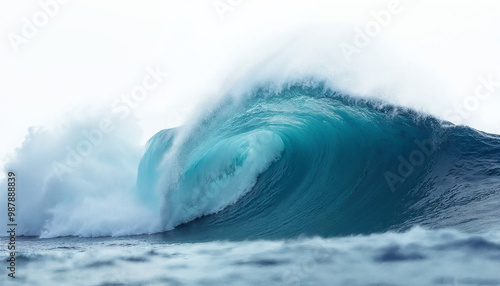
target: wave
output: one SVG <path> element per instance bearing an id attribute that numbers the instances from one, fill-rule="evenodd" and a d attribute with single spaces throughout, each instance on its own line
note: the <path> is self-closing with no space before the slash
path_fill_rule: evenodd
<path id="1" fill-rule="evenodd" d="M 278 91 L 261 88 L 254 91 L 245 99 L 227 98 L 208 114 L 185 130 L 181 128 L 161 131 L 151 139 L 138 171 L 138 183 L 141 193 L 157 192 L 162 197 L 161 210 L 162 226 L 167 230 L 178 227 L 165 235 L 175 237 L 186 234 L 214 238 L 284 238 L 305 235 L 331 236 L 407 229 L 417 224 L 433 227 L 456 227 L 468 230 L 484 230 L 490 227 L 497 210 L 490 203 L 499 199 L 498 192 L 500 168 L 500 138 L 463 127 L 458 127 L 418 113 L 377 102 L 357 99 L 326 89 L 322 86 L 296 85 Z M 479 207 L 483 210 L 479 213 L 475 211 Z"/>
<path id="2" fill-rule="evenodd" d="M 225 239 L 287 238 L 303 235 L 328 237 L 342 235 L 406 230 L 418 224 L 431 228 L 454 227 L 468 231 L 485 231 L 497 225 L 500 178 L 500 137 L 444 122 L 430 116 L 375 100 L 363 100 L 310 82 L 281 88 L 261 87 L 246 94 L 227 95 L 222 100 L 199 110 L 198 116 L 183 126 L 161 131 L 150 139 L 140 160 L 141 149 L 134 122 L 121 122 L 112 136 L 104 136 L 96 151 L 87 157 L 61 180 L 54 173 L 54 163 L 66 159 L 68 146 L 77 146 L 82 132 L 94 125 L 102 115 L 68 123 L 71 127 L 59 137 L 45 131 L 33 131 L 5 169 L 19 172 L 18 234 L 46 237 L 73 235 L 78 236 L 115 236 L 162 232 L 166 238 L 188 240 Z"/>

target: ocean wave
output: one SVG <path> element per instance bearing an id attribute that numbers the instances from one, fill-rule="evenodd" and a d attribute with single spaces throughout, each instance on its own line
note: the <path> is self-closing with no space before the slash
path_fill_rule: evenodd
<path id="1" fill-rule="evenodd" d="M 98 122 L 102 115 L 69 122 L 67 130 L 59 135 L 43 130 L 33 130 L 5 168 L 19 173 L 18 234 L 44 237 L 67 236 L 117 236 L 163 232 L 172 239 L 225 239 L 288 238 L 303 235 L 331 236 L 403 230 L 419 225 L 435 228 L 454 227 L 468 231 L 485 231 L 498 224 L 496 206 L 499 201 L 500 137 L 441 121 L 431 116 L 376 100 L 365 100 L 329 89 L 321 83 L 307 81 L 303 84 L 292 83 L 279 88 L 264 85 L 244 94 L 230 94 L 211 104 L 185 125 L 159 132 L 149 140 L 145 150 L 141 151 L 134 121 L 117 124 L 113 136 L 102 136 L 96 149 L 65 173 L 62 180 L 54 167 L 68 159 L 68 146 L 77 146 L 93 132 L 83 132 Z"/>

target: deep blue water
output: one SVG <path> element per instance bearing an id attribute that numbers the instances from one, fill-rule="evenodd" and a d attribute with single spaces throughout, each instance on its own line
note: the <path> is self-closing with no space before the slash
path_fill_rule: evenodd
<path id="1" fill-rule="evenodd" d="M 406 230 L 416 225 L 432 228 L 452 227 L 467 231 L 487 231 L 496 227 L 499 221 L 500 183 L 500 137 L 439 121 L 431 117 L 380 103 L 358 100 L 320 88 L 293 87 L 277 93 L 260 89 L 243 101 L 226 100 L 189 131 L 189 135 L 178 147 L 174 143 L 183 130 L 163 130 L 153 137 L 139 167 L 138 184 L 141 198 L 154 205 L 155 196 L 150 193 L 156 189 L 166 192 L 166 203 L 161 207 L 163 222 L 167 227 L 177 226 L 176 230 L 166 233 L 167 237 L 198 240 L 229 239 L 275 239 L 292 238 L 301 235 L 326 237 Z M 175 183 L 161 181 L 164 177 L 172 174 L 171 165 L 161 159 L 174 152 L 182 167 L 175 171 Z"/>

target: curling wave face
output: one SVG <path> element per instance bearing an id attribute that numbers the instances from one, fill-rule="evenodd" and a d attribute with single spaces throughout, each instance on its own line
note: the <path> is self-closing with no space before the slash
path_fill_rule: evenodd
<path id="1" fill-rule="evenodd" d="M 279 238 L 294 237 L 302 234 L 328 236 L 406 229 L 416 224 L 432 227 L 456 227 L 468 230 L 484 230 L 491 226 L 498 211 L 490 203 L 499 201 L 500 137 L 477 132 L 468 128 L 449 126 L 430 117 L 373 102 L 358 100 L 318 87 L 295 86 L 278 92 L 259 89 L 243 101 L 227 98 L 208 114 L 189 126 L 161 131 L 151 139 L 139 167 L 137 184 L 139 195 L 145 204 L 160 209 L 163 229 L 170 230 L 165 236 L 199 239 L 214 239 Z M 474 211 L 481 204 L 481 212 Z"/>

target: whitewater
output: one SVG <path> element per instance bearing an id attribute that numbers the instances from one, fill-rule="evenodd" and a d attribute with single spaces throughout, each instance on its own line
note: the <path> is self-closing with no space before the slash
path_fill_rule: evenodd
<path id="1" fill-rule="evenodd" d="M 483 2 L 474 8 L 459 2 L 456 7 L 436 3 L 435 14 L 424 5 L 402 1 L 399 5 L 363 2 L 369 12 L 361 23 L 354 3 L 334 11 L 335 4 L 316 0 L 305 6 L 300 1 L 263 3 L 235 5 L 222 22 L 215 11 L 209 15 L 189 3 L 161 4 L 162 17 L 147 19 L 159 25 L 162 64 L 147 64 L 135 81 L 120 97 L 108 98 L 86 94 L 86 104 L 51 110 L 58 116 L 23 129 L 22 138 L 3 160 L 3 173 L 16 173 L 16 218 L 18 270 L 16 282 L 25 285 L 500 285 L 500 210 L 500 79 L 498 39 L 491 36 L 498 22 L 494 5 Z M 366 21 L 374 21 L 385 8 L 392 13 L 380 35 L 367 37 L 367 46 L 355 46 Z M 7 216 L 0 226 L 1 260 L 9 258 Z M 1 266 L 0 283 L 9 286 L 8 268 Z M 7 195 L 0 197 L 0 213 L 7 214 Z M 82 9 L 82 15 L 93 14 L 107 28 L 105 16 Z M 139 100 L 132 95 L 137 86 L 149 92 Z M 411 24 L 424 12 L 429 15 L 421 26 Z M 446 10 L 451 8 L 463 17 L 448 16 Z M 360 50 L 346 55 L 346 44 Z M 7 186 L 7 178 L 1 177 L 0 186 Z M 289 11 L 276 15 L 287 4 Z M 186 33 L 179 33 L 174 27 L 182 27 Z M 83 59 L 71 60 L 76 67 Z"/>

